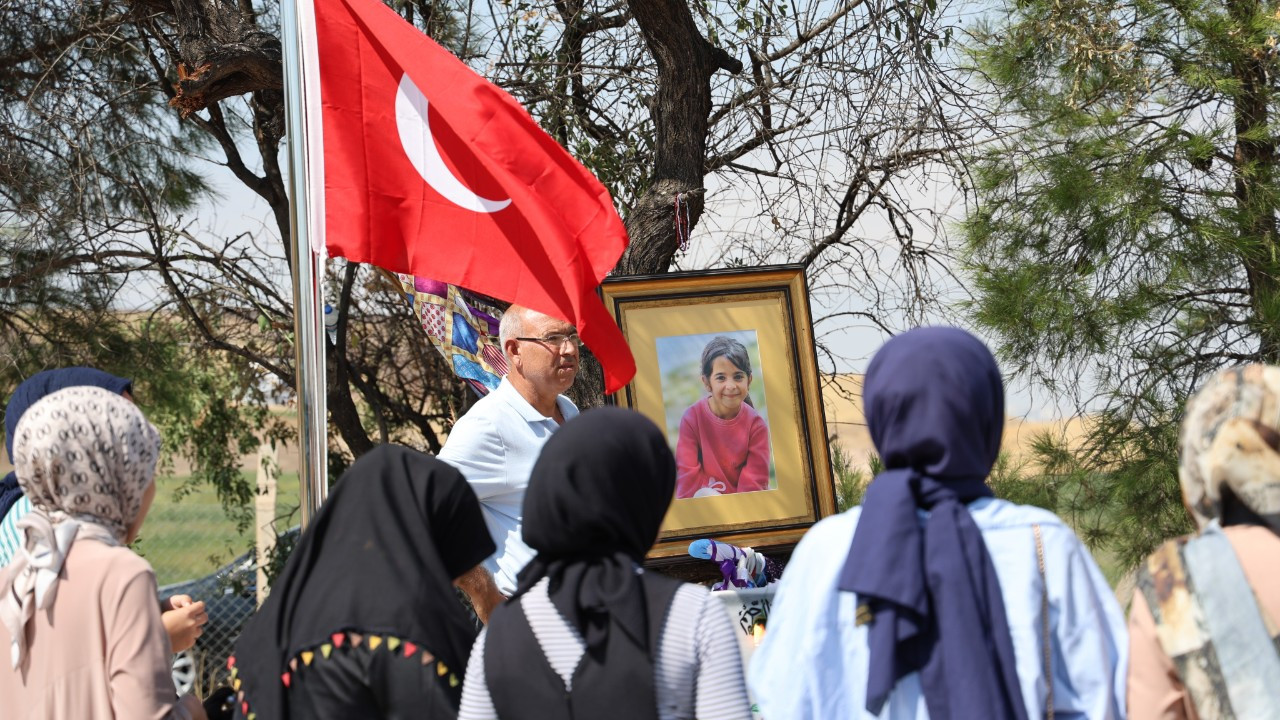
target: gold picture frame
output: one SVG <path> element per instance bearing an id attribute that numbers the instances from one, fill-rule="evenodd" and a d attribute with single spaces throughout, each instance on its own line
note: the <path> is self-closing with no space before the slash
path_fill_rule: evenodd
<path id="1" fill-rule="evenodd" d="M 640 411 L 664 429 L 682 465 L 677 493 L 649 558 L 653 561 L 687 559 L 689 541 L 705 537 L 759 549 L 790 549 L 813 523 L 836 510 L 805 274 L 801 265 L 609 278 L 600 287 L 605 304 L 626 338 L 638 365 L 635 379 L 612 398 L 616 404 Z M 725 435 L 722 443 L 705 430 L 701 442 L 693 429 L 712 407 L 713 390 L 701 371 L 705 354 L 712 355 L 712 340 L 747 351 L 746 385 L 751 423 L 759 416 L 767 430 L 768 483 L 761 477 L 759 458 L 745 460 L 738 481 L 717 481 L 721 464 L 701 475 L 705 455 L 729 454 L 724 467 L 734 466 L 735 453 L 761 448 L 758 435 Z M 696 487 L 703 477 L 711 478 L 696 496 L 681 495 Z M 746 480 L 748 464 L 756 469 L 750 481 Z M 743 429 L 736 416 L 727 421 Z"/>

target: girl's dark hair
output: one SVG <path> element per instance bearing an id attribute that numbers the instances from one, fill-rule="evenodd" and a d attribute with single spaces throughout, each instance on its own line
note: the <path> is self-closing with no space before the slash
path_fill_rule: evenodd
<path id="1" fill-rule="evenodd" d="M 717 336 L 705 346 L 701 356 L 701 375 L 708 378 L 711 374 L 712 366 L 717 357 L 724 356 L 736 367 L 751 377 L 752 373 L 749 356 L 744 345 L 735 339 L 723 336 Z"/>
<path id="2" fill-rule="evenodd" d="M 711 376 L 712 366 L 717 357 L 724 356 L 736 367 L 747 374 L 748 379 L 752 378 L 750 359 L 745 347 L 740 341 L 724 336 L 715 336 L 704 348 L 701 358 L 702 378 Z M 755 407 L 749 393 L 744 397 L 744 401 L 748 406 Z"/>

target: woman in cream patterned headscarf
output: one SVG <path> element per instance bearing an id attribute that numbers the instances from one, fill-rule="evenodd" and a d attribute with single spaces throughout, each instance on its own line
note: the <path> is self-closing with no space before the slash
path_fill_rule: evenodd
<path id="1" fill-rule="evenodd" d="M 0 574 L 0 639 L 10 650 L 9 662 L 0 662 L 0 698 L 36 718 L 108 717 L 127 718 L 204 717 L 203 709 L 194 697 L 176 703 L 168 668 L 169 648 L 157 605 L 155 577 L 148 564 L 125 546 L 135 539 L 155 493 L 154 475 L 160 444 L 159 433 L 129 400 L 99 387 L 72 387 L 49 395 L 28 409 L 16 427 L 13 455 L 18 478 L 35 509 L 19 522 L 26 542 L 15 558 Z"/>
<path id="2" fill-rule="evenodd" d="M 1129 687 L 1130 718 L 1280 718 L 1280 572 L 1280 437 L 1280 367 L 1248 364 L 1215 375 L 1188 403 L 1180 438 L 1180 478 L 1184 500 L 1200 531 L 1196 537 L 1167 541 L 1139 570 L 1138 586 L 1130 616 L 1131 648 Z"/>
<path id="3" fill-rule="evenodd" d="M 1185 502 L 1200 529 L 1219 519 L 1223 525 L 1234 524 L 1235 515 L 1251 516 L 1255 524 L 1263 524 L 1280 534 L 1280 367 L 1250 365 L 1232 369 L 1220 374 L 1198 392 L 1189 403 L 1182 427 L 1180 476 Z"/>

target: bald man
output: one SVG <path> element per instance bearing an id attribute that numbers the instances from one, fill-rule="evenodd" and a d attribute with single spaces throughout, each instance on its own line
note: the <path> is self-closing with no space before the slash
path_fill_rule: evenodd
<path id="1" fill-rule="evenodd" d="M 520 306 L 512 306 L 502 315 L 498 336 L 510 370 L 496 389 L 477 402 L 454 426 L 438 457 L 460 470 L 478 494 L 489 531 L 498 549 L 485 564 L 502 593 L 509 596 L 516 589 L 516 576 L 534 554 L 521 537 L 521 511 L 530 473 L 544 442 L 566 421 L 579 413 L 573 402 L 563 394 L 573 383 L 579 367 L 581 341 L 575 328 L 569 323 Z"/>

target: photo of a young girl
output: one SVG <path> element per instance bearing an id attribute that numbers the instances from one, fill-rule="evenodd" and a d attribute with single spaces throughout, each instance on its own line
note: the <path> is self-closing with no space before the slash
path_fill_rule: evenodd
<path id="1" fill-rule="evenodd" d="M 756 408 L 750 394 L 753 378 L 751 358 L 742 342 L 725 334 L 715 336 L 702 348 L 699 365 L 700 395 L 681 415 L 676 446 L 677 480 L 676 498 L 683 499 L 768 490 L 771 486 L 770 444 L 766 419 Z M 753 346 L 756 338 L 753 331 L 731 333 L 737 335 L 749 334 Z M 685 336 L 691 340 L 699 336 Z"/>

